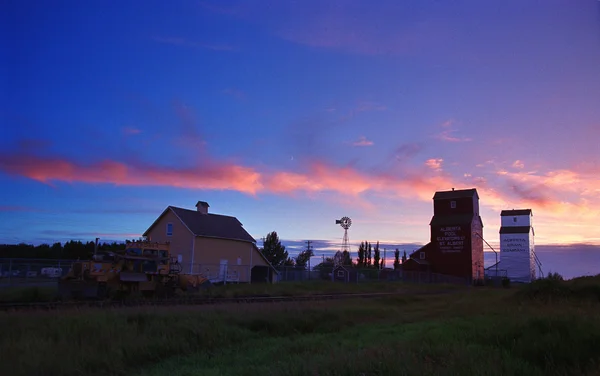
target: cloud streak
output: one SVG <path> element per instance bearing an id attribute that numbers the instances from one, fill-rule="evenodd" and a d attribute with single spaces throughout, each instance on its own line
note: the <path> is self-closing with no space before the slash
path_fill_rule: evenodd
<path id="1" fill-rule="evenodd" d="M 352 143 L 353 146 L 361 147 L 368 146 L 373 146 L 374 144 L 374 142 L 370 140 L 368 140 L 365 136 L 361 136 L 358 140 Z"/>
<path id="2" fill-rule="evenodd" d="M 391 192 L 398 196 L 425 195 L 429 200 L 432 190 L 447 188 L 452 184 L 447 178 L 439 176 L 429 176 L 425 171 L 411 173 L 407 172 L 400 177 L 386 173 L 371 174 L 360 171 L 352 167 L 340 167 L 317 161 L 307 163 L 301 172 L 287 171 L 259 171 L 253 168 L 227 162 L 207 161 L 190 168 L 177 168 L 145 164 L 128 163 L 112 160 L 106 160 L 85 164 L 79 161 L 57 158 L 44 158 L 31 155 L 6 155 L 0 155 L 0 170 L 8 174 L 25 177 L 51 186 L 56 182 L 98 184 L 111 184 L 119 186 L 164 186 L 187 189 L 230 190 L 252 195 L 263 193 L 285 194 L 331 192 L 347 196 L 357 196 L 367 192 Z"/>
<path id="3" fill-rule="evenodd" d="M 451 120 L 448 120 L 441 124 L 443 131 L 439 133 L 434 137 L 445 142 L 468 142 L 473 140 L 467 137 L 459 137 L 454 135 L 458 130 L 452 127 L 455 122 Z"/>

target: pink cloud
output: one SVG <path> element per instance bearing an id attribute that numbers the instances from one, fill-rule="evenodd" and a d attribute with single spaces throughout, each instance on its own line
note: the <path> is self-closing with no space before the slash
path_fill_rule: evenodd
<path id="1" fill-rule="evenodd" d="M 430 203 L 433 192 L 462 186 L 477 188 L 482 199 L 482 206 L 496 211 L 509 208 L 531 208 L 547 223 L 552 219 L 564 221 L 568 217 L 572 225 L 600 220 L 600 183 L 594 166 L 578 170 L 553 170 L 542 173 L 521 171 L 513 172 L 501 170 L 499 174 L 463 176 L 457 179 L 441 171 L 444 159 L 433 157 L 415 170 L 405 166 L 393 173 L 389 172 L 363 171 L 351 166 L 337 166 L 319 161 L 299 165 L 296 171 L 259 169 L 222 161 L 214 161 L 209 158 L 189 168 L 177 168 L 147 164 L 143 165 L 112 160 L 106 160 L 89 163 L 61 158 L 46 158 L 24 154 L 14 155 L 0 154 L 0 171 L 12 175 L 25 177 L 51 186 L 57 182 L 93 184 L 110 184 L 120 186 L 159 186 L 203 190 L 231 190 L 254 196 L 262 194 L 295 195 L 301 194 L 313 197 L 324 194 L 330 194 L 338 202 L 345 205 L 352 203 L 366 211 L 375 211 L 371 197 L 381 197 L 389 199 L 416 199 Z M 19 207 L 3 206 L 0 211 L 27 211 Z M 563 238 L 568 235 L 563 231 Z"/>
<path id="2" fill-rule="evenodd" d="M 472 141 L 472 139 L 467 137 L 458 137 L 453 134 L 458 130 L 452 127 L 456 122 L 453 120 L 445 120 L 441 125 L 442 131 L 434 136 L 436 138 L 446 142 L 465 142 Z"/>
<path id="3" fill-rule="evenodd" d="M 263 189 L 260 180 L 260 174 L 253 169 L 232 164 L 222 163 L 206 163 L 195 168 L 180 169 L 157 166 L 136 166 L 110 160 L 89 164 L 83 164 L 79 162 L 56 158 L 43 158 L 21 155 L 0 156 L 0 169 L 10 174 L 22 176 L 47 184 L 57 181 L 72 183 L 78 182 L 94 184 L 109 184 L 131 186 L 166 186 L 193 189 L 235 190 L 253 195 Z"/>
<path id="4" fill-rule="evenodd" d="M 353 146 L 360 146 L 358 147 L 367 146 L 373 146 L 374 144 L 374 142 L 370 140 L 368 140 L 365 136 L 361 136 L 358 140 L 353 143 Z"/>
<path id="5" fill-rule="evenodd" d="M 523 169 L 524 167 L 524 163 L 522 161 L 518 160 L 517 160 L 511 165 L 515 168 Z"/>
<path id="6" fill-rule="evenodd" d="M 164 186 L 188 189 L 233 190 L 251 195 L 262 193 L 284 194 L 333 192 L 341 195 L 357 197 L 365 192 L 389 192 L 398 197 L 410 197 L 415 195 L 429 199 L 433 190 L 453 186 L 448 178 L 439 176 L 430 176 L 426 171 L 406 172 L 400 175 L 365 173 L 351 167 L 339 167 L 320 162 L 313 162 L 305 165 L 302 172 L 280 171 L 261 171 L 232 163 L 207 161 L 190 168 L 177 168 L 153 165 L 139 165 L 111 160 L 106 160 L 88 164 L 77 161 L 58 158 L 45 158 L 28 155 L 0 155 L 0 170 L 12 175 L 21 176 L 50 185 L 56 182 L 96 184 L 110 184 L 128 186 Z"/>
<path id="7" fill-rule="evenodd" d="M 425 163 L 426 166 L 435 171 L 441 171 L 442 169 L 442 165 L 443 159 L 441 158 L 430 158 L 432 159 L 428 159 Z"/>

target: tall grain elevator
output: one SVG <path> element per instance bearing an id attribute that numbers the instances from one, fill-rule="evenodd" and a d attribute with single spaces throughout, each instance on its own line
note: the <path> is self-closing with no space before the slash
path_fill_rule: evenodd
<path id="1" fill-rule="evenodd" d="M 459 190 L 439 191 L 434 194 L 433 201 L 433 208 L 434 214 L 430 222 L 430 228 L 431 234 L 429 243 L 411 254 L 410 258 L 403 266 L 403 270 L 412 271 L 426 271 L 451 276 L 461 277 L 475 281 L 484 279 L 483 229 L 483 223 L 479 214 L 479 196 L 475 188 Z"/>
<path id="2" fill-rule="evenodd" d="M 503 210 L 501 214 L 500 243 L 500 260 L 499 264 L 500 268 L 506 271 L 506 276 L 512 281 L 516 282 L 529 283 L 536 279 L 536 268 L 538 265 L 536 261 L 533 221 L 533 214 L 531 209 Z"/>

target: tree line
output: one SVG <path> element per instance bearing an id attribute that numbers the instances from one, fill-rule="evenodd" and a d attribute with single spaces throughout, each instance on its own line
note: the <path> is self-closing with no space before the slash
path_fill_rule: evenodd
<path id="1" fill-rule="evenodd" d="M 64 259 L 68 260 L 85 259 L 90 259 L 94 252 L 95 245 L 94 241 L 86 242 L 71 240 L 64 243 L 56 242 L 52 245 L 48 244 L 43 244 L 36 246 L 29 244 L 22 243 L 16 244 L 0 244 L 0 258 L 13 258 L 36 259 Z M 109 243 L 104 242 L 98 244 L 98 250 L 116 251 L 125 249 L 125 243 L 119 243 L 115 242 Z"/>
<path id="2" fill-rule="evenodd" d="M 271 231 L 263 240 L 263 246 L 259 250 L 274 267 L 288 267 L 301 270 L 307 269 L 309 260 L 314 254 L 313 249 L 306 249 L 300 252 L 296 257 L 292 258 L 281 243 L 276 231 Z M 385 267 L 385 257 L 382 256 L 378 241 L 374 248 L 370 242 L 366 241 L 360 243 L 358 251 L 358 256 L 355 263 L 351 258 L 349 252 L 343 250 L 341 264 L 348 267 L 382 269 Z M 405 250 L 400 258 L 400 252 L 397 248 L 394 252 L 394 259 L 393 268 L 398 269 L 402 263 L 406 261 L 408 256 Z M 326 257 L 323 261 L 315 266 L 314 269 L 326 268 L 330 268 L 334 266 L 334 257 Z"/>
<path id="3" fill-rule="evenodd" d="M 43 244 L 36 246 L 24 243 L 14 244 L 0 244 L 0 258 L 47 259 L 85 260 L 91 258 L 94 252 L 95 245 L 94 241 L 84 242 L 71 240 L 64 243 L 56 242 L 52 244 Z M 271 231 L 263 240 L 263 247 L 259 250 L 274 267 L 292 267 L 303 271 L 308 268 L 310 258 L 314 256 L 314 252 L 311 248 L 303 250 L 294 257 L 290 257 L 288 252 L 282 244 L 276 231 Z M 342 252 L 342 265 L 350 267 L 382 269 L 385 264 L 385 259 L 381 257 L 378 241 L 373 249 L 372 244 L 366 241 L 359 244 L 358 257 L 354 262 L 347 251 Z M 114 242 L 110 243 L 103 242 L 98 244 L 98 251 L 119 251 L 125 249 L 125 243 Z M 333 257 L 326 257 L 322 262 L 314 266 L 315 269 L 333 267 L 334 263 Z M 394 270 L 400 266 L 400 252 L 397 248 L 394 253 Z M 405 250 L 401 259 L 404 263 L 407 258 Z"/>

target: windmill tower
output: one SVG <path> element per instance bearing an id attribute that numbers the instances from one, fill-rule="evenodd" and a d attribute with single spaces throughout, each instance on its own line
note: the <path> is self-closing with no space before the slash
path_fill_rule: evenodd
<path id="1" fill-rule="evenodd" d="M 349 239 L 348 234 L 348 230 L 352 223 L 351 219 L 345 216 L 335 222 L 338 224 L 344 229 L 344 235 L 342 243 L 341 251 L 342 255 L 344 251 L 348 252 L 349 256 L 350 254 Z"/>

